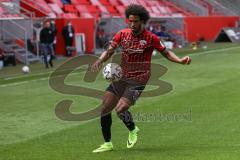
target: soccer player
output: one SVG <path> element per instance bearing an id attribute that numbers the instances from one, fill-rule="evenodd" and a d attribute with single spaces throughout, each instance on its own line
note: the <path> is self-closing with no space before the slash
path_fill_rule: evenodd
<path id="1" fill-rule="evenodd" d="M 103 97 L 102 107 L 101 112 L 101 126 L 103 137 L 105 141 L 101 146 L 93 151 L 94 153 L 101 152 L 109 151 L 113 150 L 113 145 L 111 141 L 111 128 L 112 120 L 111 113 L 114 108 L 117 114 L 129 130 L 129 134 L 127 142 L 127 148 L 132 148 L 136 144 L 137 140 L 137 136 L 139 129 L 134 122 L 131 114 L 128 110 L 135 102 L 138 98 L 145 87 L 147 82 L 150 77 L 151 58 L 153 50 L 156 49 L 165 57 L 170 61 L 182 64 L 190 64 L 191 60 L 188 56 L 181 58 L 177 56 L 171 51 L 167 50 L 158 37 L 145 29 L 145 25 L 150 17 L 148 11 L 144 7 L 140 5 L 132 4 L 126 9 L 125 14 L 128 20 L 128 24 L 129 28 L 121 30 L 117 33 L 115 35 L 110 43 L 109 47 L 103 52 L 99 58 L 91 67 L 92 71 L 97 71 L 101 68 L 102 64 L 110 58 L 113 54 L 116 48 L 119 47 L 122 49 L 121 61 L 121 65 L 123 72 L 123 78 L 116 82 L 112 82 L 107 89 Z"/>

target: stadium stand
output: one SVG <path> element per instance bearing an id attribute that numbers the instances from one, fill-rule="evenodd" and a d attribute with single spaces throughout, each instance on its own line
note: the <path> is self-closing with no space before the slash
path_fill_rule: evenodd
<path id="1" fill-rule="evenodd" d="M 163 0 L 147 0 L 149 1 L 141 0 L 135 0 L 131 2 L 126 0 L 72 0 L 67 3 L 63 0 L 20 0 L 20 5 L 24 8 L 31 11 L 38 12 L 42 12 L 42 14 L 36 14 L 41 17 L 48 16 L 54 18 L 60 17 L 64 17 L 65 14 L 69 16 L 78 17 L 95 17 L 98 19 L 107 15 L 120 17 L 124 17 L 124 9 L 131 3 L 136 3 L 145 6 L 150 13 L 151 17 L 166 17 L 173 16 L 177 17 L 194 16 L 208 16 L 231 15 L 235 15 L 239 14 L 239 7 L 240 3 L 236 3 L 240 0 L 234 0 L 236 5 L 227 2 L 222 0 L 215 0 L 211 1 L 203 0 L 191 0 L 193 1 L 183 0 L 180 1 L 176 0 L 171 0 L 167 1 Z M 0 12 L 4 12 L 2 8 L 0 8 Z M 0 0 L 9 2 L 10 0 Z"/>
<path id="2" fill-rule="evenodd" d="M 27 50 L 27 37 L 31 35 L 31 21 L 33 14 L 23 8 L 21 8 L 10 1 L 5 1 L 5 0 L 0 2 L 0 10 L 1 30 L 1 34 L 0 47 L 4 54 L 5 58 L 9 59 L 8 61 L 14 65 L 15 65 L 15 60 L 22 63 L 26 63 L 26 56 L 27 58 L 29 63 L 34 62 L 39 60 L 39 58 L 35 55 Z M 29 28 L 27 27 L 29 24 Z M 26 31 L 29 30 L 30 28 L 30 31 Z"/>
<path id="3" fill-rule="evenodd" d="M 50 3 L 48 4 L 52 10 L 55 14 L 60 15 L 64 13 L 63 11 L 58 4 L 54 3 Z"/>
<path id="4" fill-rule="evenodd" d="M 124 17 L 124 10 L 131 2 L 127 0 L 72 0 L 70 4 L 66 4 L 59 0 L 37 0 L 37 4 L 35 0 L 21 0 L 22 3 L 28 4 L 28 7 L 25 7 L 26 9 L 30 7 L 43 12 L 47 15 L 53 17 L 62 17 L 66 13 L 71 13 L 75 16 L 84 17 L 91 17 L 90 15 L 98 19 L 107 15 L 111 16 Z M 153 0 L 143 1 L 145 0 L 135 0 L 134 3 L 141 4 L 145 6 L 150 13 L 151 17 L 168 16 L 191 16 L 195 15 L 194 12 L 188 11 L 171 2 L 162 0 L 157 1 Z"/>
<path id="5" fill-rule="evenodd" d="M 63 11 L 66 13 L 70 13 L 74 15 L 75 18 L 76 16 L 79 17 L 77 15 L 79 14 L 78 11 L 74 5 L 70 4 L 65 4 L 67 5 L 64 5 Z"/>
<path id="6" fill-rule="evenodd" d="M 48 15 L 52 17 L 63 17 L 64 13 L 73 13 L 68 15 L 83 17 L 91 17 L 90 15 L 98 19 L 106 15 L 116 16 L 123 17 L 124 15 L 124 10 L 131 2 L 127 0 L 72 0 L 70 4 L 65 4 L 65 2 L 58 0 L 21 0 L 22 3 L 28 4 L 27 8 L 30 6 L 45 13 L 45 15 Z M 226 12 L 226 7 L 219 2 L 215 1 L 197 0 L 190 1 L 184 0 L 180 1 L 176 0 L 171 0 L 167 1 L 163 0 L 150 0 L 146 1 L 142 0 L 135 0 L 134 3 L 140 4 L 146 7 L 150 13 L 151 17 L 168 16 L 177 16 L 181 17 L 190 16 L 195 16 L 218 15 L 226 15 L 232 12 Z M 236 6 L 234 10 L 238 11 Z"/>
<path id="7" fill-rule="evenodd" d="M 99 25 L 105 19 L 112 18 L 116 18 L 116 23 L 125 16 L 124 13 L 127 6 L 132 3 L 140 4 L 146 7 L 150 14 L 152 20 L 164 25 L 171 36 L 174 39 L 179 42 L 184 42 L 186 37 L 187 40 L 194 40 L 203 35 L 195 35 L 195 38 L 188 38 L 191 36 L 186 36 L 186 24 L 192 24 L 192 20 L 191 17 L 204 17 L 235 16 L 240 14 L 239 10 L 240 6 L 239 0 L 234 0 L 234 5 L 223 0 L 214 0 L 210 1 L 206 0 L 191 0 L 193 1 L 185 0 L 146 0 L 73 0 L 19 0 L 19 11 L 11 12 L 2 4 L 7 3 L 12 4 L 13 0 L 0 0 L 0 17 L 2 20 L 17 19 L 26 19 L 26 17 L 30 18 L 33 22 L 37 19 L 51 18 L 56 18 L 56 20 L 65 19 L 83 18 L 92 19 Z M 66 22 L 63 20 L 57 24 L 62 25 Z M 221 26 L 231 24 L 233 26 L 232 19 L 230 24 L 221 24 Z M 110 33 L 106 35 L 110 38 L 113 33 Z M 119 26 L 124 26 L 124 22 L 123 20 Z M 119 28 L 114 24 L 110 24 L 117 28 Z M 22 40 L 24 44 L 27 40 Z M 15 57 L 21 59 L 19 55 Z M 104 30 L 109 31 L 108 27 Z M 115 32 L 114 28 L 111 32 Z M 74 24 L 79 25 L 78 22 Z M 87 50 L 94 50 L 92 48 Z M 22 60 L 18 60 L 23 62 L 23 57 Z M 203 18 L 199 18 L 200 21 Z M 219 23 L 220 19 L 217 20 Z M 24 48 L 23 44 L 22 48 Z"/>

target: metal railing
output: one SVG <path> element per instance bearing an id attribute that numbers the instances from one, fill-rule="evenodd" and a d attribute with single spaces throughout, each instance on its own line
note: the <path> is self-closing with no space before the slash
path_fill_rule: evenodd
<path id="1" fill-rule="evenodd" d="M 35 13 L 33 12 L 31 12 L 25 9 L 20 6 L 19 7 L 19 3 L 13 3 L 11 7 L 9 6 L 4 5 L 0 3 L 0 6 L 4 8 L 7 11 L 3 13 L 6 14 L 18 14 L 19 16 L 19 20 L 20 18 L 23 19 L 28 19 L 30 22 L 30 26 L 29 26 L 32 31 L 33 27 L 33 18 L 35 17 Z M 26 14 L 21 13 L 21 11 L 25 12 Z M 26 25 L 25 25 L 21 27 L 26 27 Z M 15 16 L 14 18 L 16 18 Z"/>
<path id="2" fill-rule="evenodd" d="M 14 20 L 9 19 L 7 20 L 1 20 L 1 32 L 5 32 L 0 34 L 3 36 L 1 37 L 3 41 L 8 40 L 16 41 L 17 40 L 22 40 L 24 41 L 25 55 L 25 63 L 26 65 L 29 64 L 28 60 L 27 39 L 27 30 L 23 27 L 14 21 Z M 9 28 L 12 24 L 16 29 L 16 26 L 18 31 L 15 31 L 19 33 L 14 33 L 14 30 L 9 31 L 7 28 Z M 20 33 L 21 31 L 22 35 L 17 34 Z"/>
<path id="3" fill-rule="evenodd" d="M 36 17 L 36 16 L 35 12 L 32 12 L 26 9 L 21 6 L 20 5 L 20 1 L 18 0 L 17 0 L 13 3 L 12 7 L 9 7 L 2 4 L 0 4 L 6 10 L 10 13 L 13 13 L 18 14 L 26 20 L 26 19 L 30 21 L 30 25 L 27 26 L 25 23 L 23 27 L 20 22 L 19 24 L 18 22 L 18 26 L 20 26 L 26 30 L 28 31 L 27 34 L 26 38 L 24 38 L 25 44 L 27 39 L 31 39 L 36 45 L 36 50 L 38 59 L 39 57 L 40 52 L 39 49 L 39 44 L 37 38 L 35 41 L 33 38 L 33 33 L 36 32 L 36 28 L 34 28 L 33 23 L 34 21 L 38 21 L 40 19 L 42 20 L 42 16 L 41 18 Z M 29 4 L 28 3 L 28 2 L 24 0 L 21 0 L 21 3 Z M 5 33 L 11 34 L 12 33 L 8 33 L 10 32 L 5 30 Z M 38 11 L 43 13 L 44 15 L 44 12 L 38 9 Z M 30 35 L 32 36 L 29 36 Z"/>
<path id="4" fill-rule="evenodd" d="M 229 16 L 235 16 L 240 15 L 240 11 L 239 9 L 240 5 L 240 1 L 238 0 L 235 3 L 233 2 L 231 2 L 223 0 L 213 0 L 208 2 L 215 8 L 213 8 L 213 12 L 221 13 L 221 14 Z M 237 2 L 238 1 L 238 4 Z"/>

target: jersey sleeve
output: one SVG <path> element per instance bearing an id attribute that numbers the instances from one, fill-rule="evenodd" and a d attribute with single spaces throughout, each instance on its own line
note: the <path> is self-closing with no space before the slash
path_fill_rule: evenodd
<path id="1" fill-rule="evenodd" d="M 115 34 L 110 42 L 110 44 L 113 48 L 117 48 L 119 46 L 121 39 L 121 32 L 119 32 Z"/>
<path id="2" fill-rule="evenodd" d="M 153 47 L 159 51 L 160 52 L 164 51 L 166 48 L 165 46 L 156 35 L 155 37 L 154 35 L 153 40 Z"/>

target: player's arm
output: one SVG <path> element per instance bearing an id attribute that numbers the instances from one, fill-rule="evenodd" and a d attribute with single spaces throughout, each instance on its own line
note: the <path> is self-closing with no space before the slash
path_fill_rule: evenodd
<path id="1" fill-rule="evenodd" d="M 173 62 L 183 64 L 190 64 L 191 62 L 191 58 L 188 56 L 187 56 L 180 58 L 179 57 L 175 55 L 175 53 L 166 49 L 164 50 L 161 52 L 160 52 L 164 57 Z"/>
<path id="2" fill-rule="evenodd" d="M 191 60 L 190 57 L 187 56 L 180 58 L 177 56 L 171 51 L 167 50 L 165 46 L 160 40 L 157 36 L 154 35 L 153 45 L 155 49 L 157 49 L 164 57 L 173 62 L 183 64 L 190 64 Z"/>
<path id="3" fill-rule="evenodd" d="M 112 40 L 111 42 L 110 40 L 110 44 L 108 48 L 106 48 L 108 49 L 104 51 L 95 63 L 91 66 L 91 70 L 93 71 L 97 71 L 101 68 L 102 64 L 106 61 L 114 54 L 115 50 L 119 44 L 121 39 L 121 32 L 119 32 L 115 34 Z"/>
<path id="4" fill-rule="evenodd" d="M 114 54 L 115 50 L 115 48 L 113 48 L 110 44 L 108 48 L 108 49 L 104 51 L 101 55 L 95 62 L 91 67 L 92 72 L 93 71 L 97 71 L 101 68 L 102 64 L 106 61 Z"/>

